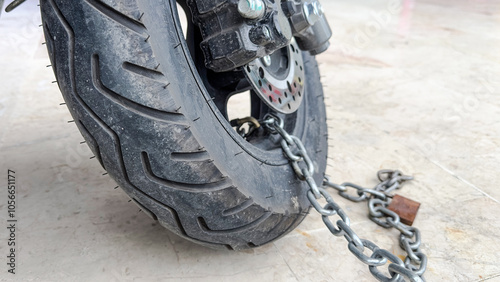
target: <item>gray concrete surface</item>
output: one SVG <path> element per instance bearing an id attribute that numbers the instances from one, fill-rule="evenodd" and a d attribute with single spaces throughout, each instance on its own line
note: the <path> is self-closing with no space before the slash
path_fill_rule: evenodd
<path id="1" fill-rule="evenodd" d="M 334 32 L 331 49 L 319 57 L 328 107 L 330 138 L 328 174 L 336 181 L 350 180 L 365 185 L 375 185 L 375 172 L 381 168 L 398 168 L 417 177 L 399 193 L 423 203 L 415 224 L 422 230 L 423 242 L 422 248 L 429 258 L 427 280 L 432 281 L 500 281 L 500 191 L 499 187 L 500 143 L 500 15 L 499 1 L 391 0 L 362 1 L 322 0 Z M 314 212 L 292 233 L 272 244 L 246 252 L 213 251 L 184 241 L 150 220 L 133 205 L 122 191 L 112 189 L 117 185 L 104 172 L 87 147 L 79 144 L 82 139 L 66 108 L 58 104 L 62 102 L 47 57 L 35 1 L 29 1 L 11 14 L 2 14 L 0 20 L 0 172 L 0 236 L 0 279 L 5 280 L 46 281 L 148 281 L 171 280 L 206 281 L 373 281 L 368 269 L 351 255 L 343 239 L 332 237 Z M 356 232 L 398 255 L 403 255 L 397 244 L 397 232 L 380 228 L 366 218 L 366 205 L 353 203 L 334 197 L 351 216 Z M 7 169 L 15 169 L 18 193 L 16 275 L 7 274 Z"/>

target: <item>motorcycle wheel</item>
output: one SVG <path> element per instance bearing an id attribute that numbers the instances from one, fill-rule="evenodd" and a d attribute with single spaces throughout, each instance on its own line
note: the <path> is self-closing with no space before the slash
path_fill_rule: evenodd
<path id="1" fill-rule="evenodd" d="M 209 247 L 239 250 L 264 245 L 293 230 L 303 219 L 311 206 L 306 197 L 307 185 L 298 179 L 281 149 L 278 136 L 265 134 L 252 140 L 245 139 L 232 128 L 227 118 L 227 99 L 238 91 L 231 82 L 220 86 L 225 76 L 208 71 L 195 43 L 200 40 L 192 24 L 184 37 L 175 1 L 95 0 L 76 1 L 54 0 L 42 0 L 40 5 L 48 51 L 60 90 L 75 122 L 90 148 L 103 167 L 143 211 L 171 231 L 187 239 Z M 321 181 L 326 167 L 327 145 L 327 133 L 325 107 L 319 73 L 315 58 L 304 52 L 303 57 L 306 80 L 306 89 L 302 105 L 294 114 L 282 115 L 288 132 L 300 138 L 315 163 L 315 181 Z M 252 93 L 251 114 L 258 119 L 271 110 Z"/>

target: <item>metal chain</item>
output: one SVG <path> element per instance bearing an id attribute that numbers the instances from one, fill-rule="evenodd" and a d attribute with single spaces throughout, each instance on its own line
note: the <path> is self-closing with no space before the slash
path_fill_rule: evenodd
<path id="1" fill-rule="evenodd" d="M 269 113 L 261 123 L 265 128 L 273 134 L 279 134 L 282 138 L 281 145 L 295 172 L 300 179 L 307 182 L 308 186 L 307 197 L 314 209 L 322 215 L 323 222 L 334 236 L 344 236 L 348 243 L 348 248 L 360 261 L 369 266 L 370 273 L 379 281 L 403 281 L 407 279 L 411 281 L 425 281 L 423 277 L 427 264 L 427 256 L 420 250 L 421 240 L 421 234 L 417 228 L 408 226 L 400 222 L 400 217 L 394 212 L 387 208 L 391 198 L 390 192 L 400 188 L 404 182 L 414 178 L 403 175 L 400 171 L 384 170 L 379 171 L 377 175 L 381 182 L 372 189 L 367 189 L 355 184 L 347 182 L 340 185 L 332 183 L 327 177 L 322 185 L 336 189 L 341 196 L 354 202 L 358 202 L 367 200 L 370 213 L 370 219 L 383 227 L 388 228 L 394 227 L 401 232 L 399 239 L 400 246 L 408 254 L 404 260 L 384 249 L 379 248 L 375 243 L 359 237 L 350 226 L 350 219 L 324 188 L 318 186 L 313 178 L 314 166 L 300 139 L 287 133 L 284 129 L 284 124 L 282 119 Z M 390 276 L 387 276 L 377 268 L 386 265 Z M 357 192 L 357 196 L 352 196 L 347 193 L 348 188 L 354 188 Z M 327 202 L 324 206 L 318 201 L 321 197 Z M 333 223 L 332 218 L 337 215 L 340 219 Z M 371 250 L 371 255 L 365 254 L 365 249 Z M 303 161 L 306 166 L 300 166 Z"/>

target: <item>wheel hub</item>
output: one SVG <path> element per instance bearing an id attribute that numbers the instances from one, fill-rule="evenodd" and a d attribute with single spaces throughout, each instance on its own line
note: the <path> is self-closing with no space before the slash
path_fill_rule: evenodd
<path id="1" fill-rule="evenodd" d="M 244 67 L 246 77 L 259 97 L 272 109 L 280 113 L 289 114 L 295 112 L 300 106 L 303 99 L 305 87 L 305 75 L 302 56 L 296 42 L 293 40 L 288 46 L 278 50 L 272 54 L 263 58 L 254 60 Z"/>

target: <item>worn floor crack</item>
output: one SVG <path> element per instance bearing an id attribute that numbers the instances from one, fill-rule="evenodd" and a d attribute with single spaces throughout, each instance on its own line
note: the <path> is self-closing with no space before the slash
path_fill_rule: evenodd
<path id="1" fill-rule="evenodd" d="M 494 274 L 484 278 L 482 278 L 478 280 L 476 280 L 476 282 L 480 282 L 489 280 L 495 278 L 500 277 L 500 273 L 496 274 Z"/>
<path id="2" fill-rule="evenodd" d="M 448 169 L 442 165 L 435 161 L 431 159 L 428 160 L 432 162 L 432 163 L 439 167 L 451 175 L 469 186 L 473 188 L 484 195 L 497 203 L 500 203 L 500 202 L 477 186 L 471 183 L 465 179 L 461 177 L 452 171 Z"/>
<path id="3" fill-rule="evenodd" d="M 275 244 L 276 243 L 272 243 L 273 245 L 276 249 L 279 255 L 283 260 L 287 266 L 294 276 L 297 282 L 298 280 L 299 282 L 299 280 L 296 274 L 292 269 L 285 258 L 284 258 L 279 249 Z"/>

